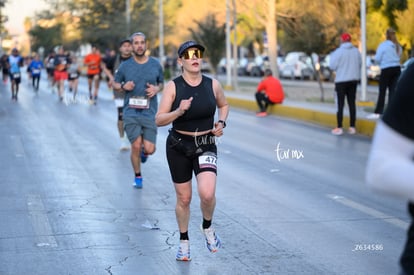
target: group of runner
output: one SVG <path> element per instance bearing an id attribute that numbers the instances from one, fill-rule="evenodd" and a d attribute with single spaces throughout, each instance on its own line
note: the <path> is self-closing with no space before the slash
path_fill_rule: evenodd
<path id="1" fill-rule="evenodd" d="M 64 92 L 64 81 L 68 79 L 69 85 L 69 92 L 73 92 L 73 100 L 76 100 L 78 89 L 79 78 L 81 74 L 82 65 L 86 66 L 87 71 L 86 72 L 88 80 L 89 103 L 97 105 L 100 82 L 102 78 L 102 73 L 105 73 L 109 86 L 113 79 L 113 70 L 111 71 L 106 65 L 107 58 L 102 58 L 100 51 L 96 46 L 92 46 L 91 52 L 84 57 L 83 64 L 80 63 L 75 55 L 68 54 L 64 51 L 63 47 L 59 47 L 57 55 L 53 50 L 46 58 L 45 61 L 49 85 L 52 89 L 53 92 L 56 86 L 60 100 L 63 100 Z"/>
<path id="2" fill-rule="evenodd" d="M 113 88 L 115 102 L 118 112 L 118 128 L 121 141 L 121 149 L 130 149 L 130 159 L 134 177 L 133 186 L 139 189 L 143 188 L 143 177 L 140 166 L 156 151 L 157 128 L 172 124 L 166 143 L 167 151 L 166 155 L 171 176 L 176 192 L 176 217 L 180 235 L 176 261 L 191 261 L 188 227 L 192 189 L 192 179 L 194 173 L 200 198 L 200 208 L 203 216 L 200 228 L 204 236 L 208 250 L 214 253 L 221 247 L 221 240 L 215 232 L 212 222 L 216 201 L 215 197 L 217 164 L 217 154 L 216 137 L 222 137 L 229 109 L 221 84 L 216 80 L 203 75 L 200 70 L 205 47 L 194 41 L 184 42 L 178 49 L 177 61 L 182 70 L 182 75 L 167 82 L 164 91 L 164 73 L 161 63 L 155 58 L 147 55 L 147 41 L 144 33 L 137 32 L 121 42 L 118 55 L 112 53 L 104 61 L 96 47 L 92 47 L 91 52 L 84 57 L 83 63 L 87 68 L 89 99 L 93 104 L 97 103 L 100 80 L 103 72 L 107 77 L 108 83 Z M 57 53 L 50 54 L 45 61 L 51 86 L 57 86 L 59 99 L 63 100 L 65 79 L 79 78 L 79 69 L 77 59 L 65 53 L 61 46 Z M 9 60 L 10 77 L 14 82 L 19 75 L 14 75 L 14 68 L 22 68 L 21 58 L 14 50 Z M 37 64 L 31 67 L 41 70 L 42 65 L 38 59 Z M 160 103 L 158 103 L 158 94 L 163 91 Z M 69 86 L 75 92 L 75 81 Z"/>
<path id="3" fill-rule="evenodd" d="M 65 91 L 65 82 L 68 81 L 68 87 L 73 97 L 75 103 L 78 90 L 79 79 L 81 75 L 82 66 L 86 66 L 86 74 L 88 82 L 89 103 L 96 105 L 98 98 L 100 83 L 104 73 L 109 90 L 112 90 L 112 84 L 114 77 L 115 69 L 124 61 L 131 57 L 132 53 L 132 47 L 128 38 L 120 42 L 119 54 L 114 50 L 108 51 L 105 57 L 102 56 L 99 50 L 96 46 L 92 46 L 91 52 L 80 61 L 77 56 L 65 51 L 63 47 L 58 47 L 57 52 L 51 51 L 42 62 L 38 53 L 32 57 L 25 60 L 20 54 L 17 48 L 13 48 L 10 55 L 5 54 L 0 57 L 0 64 L 2 71 L 3 83 L 6 84 L 10 78 L 12 97 L 12 101 L 18 101 L 19 86 L 22 80 L 23 66 L 27 65 L 28 84 L 31 83 L 35 92 L 39 92 L 39 83 L 43 69 L 47 72 L 48 86 L 54 94 L 56 90 L 60 101 L 64 101 Z M 123 126 L 122 110 L 124 103 L 124 92 L 117 92 L 113 91 L 113 95 L 118 115 L 117 124 L 120 140 L 120 150 L 130 150 L 130 144 L 124 133 Z"/>
<path id="4" fill-rule="evenodd" d="M 2 71 L 2 80 L 5 85 L 10 78 L 12 97 L 12 101 L 17 101 L 18 97 L 19 87 L 22 77 L 22 68 L 26 63 L 27 67 L 26 72 L 35 92 L 39 92 L 39 86 L 42 70 L 46 69 L 49 86 L 54 93 L 57 89 L 59 100 L 63 101 L 64 97 L 65 81 L 67 80 L 69 84 L 69 91 L 73 93 L 73 100 L 76 100 L 79 80 L 82 64 L 79 63 L 76 56 L 65 51 L 63 47 L 59 47 L 56 54 L 55 50 L 48 54 L 46 58 L 42 61 L 39 54 L 35 53 L 33 56 L 26 59 L 21 56 L 17 48 L 13 48 L 10 55 L 3 54 L 0 59 L 0 64 Z M 87 68 L 88 85 L 89 93 L 89 99 L 91 104 L 96 104 L 98 96 L 101 73 L 105 73 L 109 86 L 113 79 L 113 65 L 111 70 L 107 69 L 104 61 L 109 60 L 102 58 L 96 47 L 92 47 L 92 52 L 84 57 L 83 63 Z"/>

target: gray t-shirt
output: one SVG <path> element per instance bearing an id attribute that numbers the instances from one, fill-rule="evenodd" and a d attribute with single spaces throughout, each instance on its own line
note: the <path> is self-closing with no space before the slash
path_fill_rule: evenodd
<path id="1" fill-rule="evenodd" d="M 158 108 L 158 100 L 156 95 L 149 100 L 149 109 L 144 109 L 132 108 L 129 103 L 131 97 L 146 97 L 145 91 L 147 88 L 147 84 L 157 85 L 164 82 L 163 71 L 159 61 L 152 57 L 150 57 L 146 63 L 142 64 L 137 63 L 134 58 L 131 58 L 121 63 L 121 64 L 115 75 L 115 82 L 120 83 L 125 83 L 129 81 L 133 81 L 135 85 L 134 90 L 126 92 L 124 101 L 123 116 L 127 117 L 144 116 L 148 118 L 154 118 Z"/>

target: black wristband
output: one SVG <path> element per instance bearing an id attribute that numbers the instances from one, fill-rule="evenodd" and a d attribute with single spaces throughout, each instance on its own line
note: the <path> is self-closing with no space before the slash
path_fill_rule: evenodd
<path id="1" fill-rule="evenodd" d="M 218 123 L 221 123 L 223 126 L 224 129 L 226 126 L 226 122 L 223 120 L 219 120 Z"/>

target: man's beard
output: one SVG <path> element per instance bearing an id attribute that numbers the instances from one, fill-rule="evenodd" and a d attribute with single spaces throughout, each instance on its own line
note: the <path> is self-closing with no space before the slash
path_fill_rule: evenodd
<path id="1" fill-rule="evenodd" d="M 139 52 L 134 50 L 132 53 L 135 57 L 141 57 L 145 56 L 145 51 L 141 52 L 143 53 L 137 53 Z"/>

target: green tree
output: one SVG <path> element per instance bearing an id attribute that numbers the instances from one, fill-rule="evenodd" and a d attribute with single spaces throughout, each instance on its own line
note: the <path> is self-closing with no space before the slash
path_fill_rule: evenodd
<path id="1" fill-rule="evenodd" d="M 29 32 L 28 32 L 31 38 L 31 51 L 37 51 L 40 47 L 44 47 L 45 52 L 49 52 L 53 50 L 55 46 L 64 44 L 61 42 L 65 39 L 63 37 L 64 33 L 64 23 L 56 21 L 57 16 L 53 12 L 49 10 L 45 10 L 40 12 L 35 15 L 36 24 L 30 28 Z"/>
<path id="2" fill-rule="evenodd" d="M 76 27 L 80 34 L 78 38 L 78 44 L 85 43 L 89 43 L 94 44 L 102 49 L 109 48 L 118 49 L 119 41 L 127 37 L 126 31 L 127 27 L 126 12 L 126 0 L 108 0 L 104 1 L 86 0 L 48 0 L 50 7 L 50 11 L 58 15 L 63 12 L 69 12 L 72 19 L 71 24 L 76 24 Z M 135 32 L 140 31 L 145 33 L 148 41 L 156 41 L 158 34 L 158 25 L 153 22 L 158 20 L 158 15 L 154 13 L 158 4 L 158 0 L 129 0 L 131 4 L 130 9 L 131 21 L 130 19 L 131 32 Z M 135 28 L 139 25 L 139 29 Z"/>
<path id="3" fill-rule="evenodd" d="M 414 43 L 414 0 L 409 0 L 409 4 L 408 9 L 403 12 L 398 14 L 397 23 L 399 31 L 399 41 L 402 45 L 404 49 L 406 54 L 403 58 L 414 57 L 414 51 L 413 47 Z"/>
<path id="4" fill-rule="evenodd" d="M 62 44 L 62 35 L 61 37 L 63 26 L 59 24 L 49 27 L 42 27 L 37 25 L 30 30 L 29 33 L 32 38 L 31 48 L 35 51 L 41 47 L 45 47 L 45 52 L 49 52 L 53 50 L 56 45 Z"/>
<path id="5" fill-rule="evenodd" d="M 408 9 L 408 5 L 407 0 L 371 0 L 371 4 L 370 7 L 375 11 L 381 11 L 388 21 L 390 27 L 392 27 L 398 30 L 398 26 L 396 22 L 398 12 L 404 11 Z"/>
<path id="6" fill-rule="evenodd" d="M 95 45 L 100 48 L 116 48 L 120 40 L 125 37 L 126 22 L 125 17 L 125 0 L 99 1 L 72 0 L 66 4 L 70 11 L 71 10 L 73 15 L 79 18 L 78 28 L 81 33 L 81 40 L 85 43 L 90 43 Z"/>
<path id="7" fill-rule="evenodd" d="M 218 23 L 215 14 L 208 14 L 204 21 L 194 21 L 198 29 L 188 28 L 194 40 L 202 44 L 206 47 L 206 52 L 214 74 L 216 74 L 216 69 L 225 49 L 225 40 L 226 36 L 224 24 L 220 25 Z"/>

